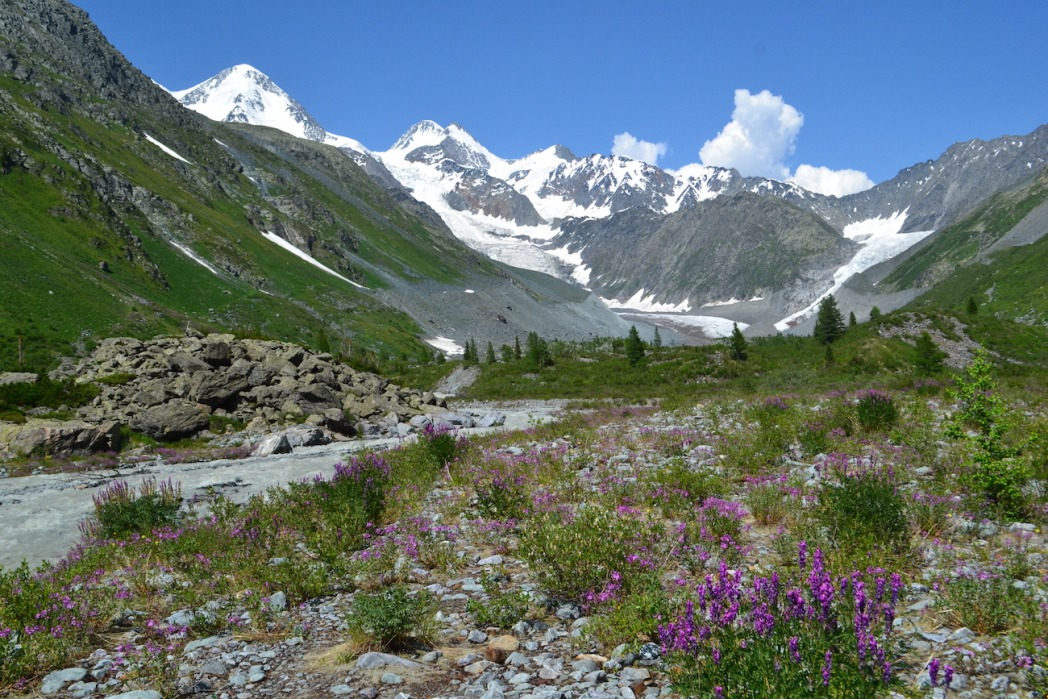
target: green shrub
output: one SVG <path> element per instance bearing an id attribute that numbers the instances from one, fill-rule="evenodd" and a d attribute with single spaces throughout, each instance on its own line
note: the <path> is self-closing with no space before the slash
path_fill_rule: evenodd
<path id="1" fill-rule="evenodd" d="M 780 523 L 787 519 L 792 508 L 796 506 L 797 500 L 788 496 L 784 490 L 783 485 L 775 481 L 765 481 L 756 484 L 751 487 L 745 498 L 745 504 L 759 525 L 766 526 Z"/>
<path id="2" fill-rule="evenodd" d="M 898 410 L 891 396 L 877 390 L 873 389 L 863 392 L 856 403 L 856 416 L 861 427 L 868 432 L 878 432 L 887 430 L 895 424 L 898 418 Z"/>
<path id="3" fill-rule="evenodd" d="M 587 635 L 609 649 L 624 643 L 637 644 L 643 639 L 657 639 L 659 625 L 671 615 L 673 605 L 661 585 L 657 574 L 652 571 L 636 571 L 629 573 L 634 579 L 629 593 L 619 595 L 613 591 L 602 601 L 587 605 L 587 613 L 593 620 L 584 628 Z"/>
<path id="4" fill-rule="evenodd" d="M 603 590 L 614 573 L 632 567 L 631 556 L 644 556 L 662 532 L 660 528 L 640 520 L 620 517 L 610 510 L 597 506 L 585 506 L 567 518 L 558 512 L 544 512 L 526 521 L 521 528 L 518 552 L 534 573 L 540 586 L 555 600 L 582 602 L 587 592 Z"/>
<path id="5" fill-rule="evenodd" d="M 467 603 L 467 611 L 472 614 L 477 624 L 482 627 L 493 626 L 502 629 L 507 629 L 526 617 L 530 604 L 530 598 L 527 592 L 522 590 L 511 592 L 504 590 L 500 582 L 493 575 L 486 575 L 480 580 L 488 597 L 484 601 L 472 599 Z"/>
<path id="6" fill-rule="evenodd" d="M 1041 611 L 1038 604 L 1023 591 L 1013 586 L 1012 580 L 1004 576 L 981 576 L 963 575 L 940 583 L 939 594 L 943 611 L 955 625 L 967 627 L 979 635 L 992 634 L 1012 629 L 1026 617 L 1040 617 Z"/>
<path id="7" fill-rule="evenodd" d="M 674 458 L 650 475 L 650 486 L 653 498 L 661 508 L 665 517 L 674 518 L 688 514 L 697 505 L 711 497 L 724 497 L 730 488 L 725 478 L 705 468 L 692 468 L 682 458 Z"/>
<path id="8" fill-rule="evenodd" d="M 350 613 L 346 620 L 351 634 L 358 643 L 366 647 L 393 650 L 407 648 L 417 644 L 428 644 L 433 638 L 433 618 L 436 606 L 433 596 L 424 590 L 412 595 L 403 585 L 395 585 L 376 593 L 358 592 L 353 601 Z"/>
<path id="9" fill-rule="evenodd" d="M 134 534 L 147 534 L 155 528 L 176 524 L 182 501 L 180 485 L 168 480 L 157 484 L 155 478 L 149 478 L 140 485 L 136 496 L 132 487 L 124 480 L 115 481 L 94 496 L 94 518 L 82 525 L 82 530 L 86 535 L 107 538 L 122 538 Z"/>
<path id="10" fill-rule="evenodd" d="M 826 530 L 836 550 L 848 553 L 849 557 L 880 553 L 901 555 L 910 549 L 910 534 L 906 500 L 896 487 L 892 470 L 875 464 L 853 466 L 848 455 L 831 455 L 830 466 L 838 481 L 836 485 L 828 484 L 823 487 L 814 514 L 816 519 Z"/>
<path id="11" fill-rule="evenodd" d="M 1021 517 L 1027 509 L 1027 500 L 1022 488 L 1029 481 L 1029 470 L 1021 455 L 1024 449 L 1029 448 L 1031 439 L 1016 445 L 1009 441 L 1009 433 L 1012 428 L 1004 403 L 998 394 L 996 384 L 990 374 L 992 368 L 986 351 L 979 350 L 963 376 L 957 378 L 957 386 L 949 395 L 961 405 L 947 430 L 947 435 L 953 438 L 965 438 L 976 447 L 973 462 L 965 477 L 971 487 L 982 494 L 990 506 L 1003 516 L 1014 518 Z"/>

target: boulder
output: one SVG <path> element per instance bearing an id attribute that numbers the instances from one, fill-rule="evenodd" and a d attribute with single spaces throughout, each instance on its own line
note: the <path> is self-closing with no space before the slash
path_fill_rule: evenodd
<path id="1" fill-rule="evenodd" d="M 86 453 L 102 451 L 118 451 L 121 445 L 120 424 L 112 421 L 96 424 L 78 421 L 32 420 L 24 424 L 7 433 L 8 451 L 13 453 L 30 454 L 36 453 L 49 454 Z"/>
<path id="2" fill-rule="evenodd" d="M 202 405 L 185 401 L 173 401 L 149 409 L 143 410 L 137 420 L 133 420 L 131 424 L 132 429 L 142 432 L 160 441 L 171 441 L 191 436 L 208 427 L 210 422 L 210 412 Z"/>

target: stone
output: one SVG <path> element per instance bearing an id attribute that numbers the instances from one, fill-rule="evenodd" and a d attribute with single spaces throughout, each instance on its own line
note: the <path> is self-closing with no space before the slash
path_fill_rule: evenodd
<path id="1" fill-rule="evenodd" d="M 202 406 L 184 401 L 173 401 L 162 405 L 142 411 L 137 419 L 131 421 L 131 427 L 160 441 L 171 441 L 191 436 L 208 427 L 210 420 L 210 413 Z"/>
<path id="2" fill-rule="evenodd" d="M 107 699 L 163 699 L 161 693 L 155 690 L 134 690 L 123 693 L 108 695 Z"/>
<path id="3" fill-rule="evenodd" d="M 404 681 L 403 677 L 394 673 L 388 672 L 381 675 L 380 680 L 381 683 L 387 685 L 393 685 L 402 684 Z"/>
<path id="4" fill-rule="evenodd" d="M 487 641 L 488 637 L 486 633 L 478 629 L 473 629 L 475 630 L 471 630 L 467 636 L 467 641 L 474 644 L 478 644 L 483 643 Z"/>
<path id="5" fill-rule="evenodd" d="M 56 693 L 63 689 L 66 685 L 75 682 L 79 682 L 87 676 L 87 670 L 83 668 L 69 668 L 61 670 L 55 671 L 45 675 L 41 688 L 41 693 L 47 695 Z"/>
<path id="6" fill-rule="evenodd" d="M 121 445 L 120 424 L 113 421 L 108 421 L 98 424 L 82 421 L 64 421 L 31 419 L 26 424 L 9 428 L 0 437 L 0 441 L 8 442 L 8 450 L 14 454 L 81 454 L 102 451 L 118 451 Z"/>
<path id="7" fill-rule="evenodd" d="M 285 454 L 292 453 L 293 449 L 289 442 L 286 434 L 278 434 L 276 435 L 270 435 L 262 439 L 252 451 L 252 456 L 259 457 L 265 457 L 277 454 Z"/>
<path id="8" fill-rule="evenodd" d="M 425 666 L 420 663 L 394 655 L 378 652 L 368 652 L 360 656 L 357 660 L 355 667 L 358 669 L 371 669 L 389 666 L 398 666 L 408 668 L 420 668 Z"/>
<path id="9" fill-rule="evenodd" d="M 287 610 L 287 597 L 285 593 L 281 591 L 273 593 L 269 596 L 269 608 L 275 612 L 281 612 Z"/>
<path id="10" fill-rule="evenodd" d="M 485 658 L 490 661 L 500 664 L 504 663 L 510 655 L 518 650 L 520 646 L 518 639 L 511 635 L 500 635 L 490 640 L 485 651 Z"/>
<path id="11" fill-rule="evenodd" d="M 338 684 L 330 687 L 329 690 L 333 695 L 337 696 L 341 696 L 351 694 L 353 690 L 349 685 L 345 684 Z"/>

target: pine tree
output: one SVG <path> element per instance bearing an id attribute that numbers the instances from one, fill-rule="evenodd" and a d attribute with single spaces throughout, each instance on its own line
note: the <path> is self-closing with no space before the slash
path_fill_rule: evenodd
<path id="1" fill-rule="evenodd" d="M 938 348 L 932 337 L 927 331 L 923 331 L 918 337 L 915 343 L 915 352 L 914 367 L 920 375 L 933 375 L 941 372 L 944 367 L 944 360 L 947 354 Z"/>
<path id="2" fill-rule="evenodd" d="M 513 356 L 515 360 L 520 360 L 522 357 L 522 353 L 519 338 L 519 336 L 515 336 L 515 342 L 514 347 Z"/>
<path id="3" fill-rule="evenodd" d="M 473 356 L 471 350 L 471 345 L 468 339 L 464 347 L 462 360 L 464 364 L 471 364 L 473 361 Z"/>
<path id="4" fill-rule="evenodd" d="M 553 365 L 552 357 L 549 351 L 548 344 L 535 332 L 530 332 L 526 338 L 527 356 L 528 363 L 534 367 L 539 368 Z"/>
<path id="5" fill-rule="evenodd" d="M 880 318 L 882 314 L 881 310 L 877 306 L 873 306 L 870 310 L 869 319 L 872 321 L 876 320 Z"/>
<path id="6" fill-rule="evenodd" d="M 470 349 L 470 353 L 473 364 L 479 364 L 480 358 L 475 340 L 471 338 L 469 341 Z"/>
<path id="7" fill-rule="evenodd" d="M 968 298 L 966 310 L 969 315 L 976 315 L 978 312 L 978 305 L 974 296 L 974 295 Z"/>
<path id="8" fill-rule="evenodd" d="M 655 326 L 654 336 L 651 344 L 653 352 L 657 357 L 662 347 L 662 339 L 659 330 L 658 326 Z"/>
<path id="9" fill-rule="evenodd" d="M 855 327 L 857 324 L 857 320 L 854 311 L 849 313 L 848 328 Z"/>
<path id="10" fill-rule="evenodd" d="M 486 349 L 486 360 L 485 360 L 487 364 L 492 364 L 496 363 L 496 356 L 494 348 L 492 342 L 488 341 Z"/>
<path id="11" fill-rule="evenodd" d="M 748 358 L 748 348 L 747 343 L 741 331 L 738 327 L 737 323 L 733 323 L 733 329 L 729 340 L 730 354 L 733 359 L 740 361 L 746 361 Z"/>
<path id="12" fill-rule="evenodd" d="M 820 303 L 817 314 L 813 335 L 821 344 L 830 344 L 842 335 L 845 330 L 843 318 L 834 298 L 831 294 L 824 298 Z"/>
<path id="13" fill-rule="evenodd" d="M 643 343 L 635 326 L 631 326 L 629 333 L 625 342 L 625 350 L 627 362 L 631 366 L 637 366 L 644 359 L 644 348 Z"/>

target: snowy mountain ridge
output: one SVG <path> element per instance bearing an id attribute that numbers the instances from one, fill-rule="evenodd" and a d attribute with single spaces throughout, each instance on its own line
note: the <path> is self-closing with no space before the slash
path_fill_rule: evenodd
<path id="1" fill-rule="evenodd" d="M 839 289 L 851 276 L 902 253 L 979 199 L 1022 177 L 1024 171 L 1048 160 L 1048 127 L 1042 127 L 1025 141 L 973 142 L 953 146 L 939 161 L 919 164 L 900 172 L 896 178 L 866 191 L 840 198 L 807 191 L 792 183 L 743 176 L 735 170 L 694 164 L 667 171 L 638 160 L 601 153 L 579 158 L 562 145 L 551 146 L 518 159 L 504 159 L 491 152 L 458 123 L 446 127 L 426 119 L 413 125 L 386 151 L 372 151 L 353 139 L 328 133 L 301 106 L 266 75 L 249 66 L 239 64 L 192 88 L 171 93 L 186 106 L 213 119 L 267 126 L 303 138 L 336 146 L 377 178 L 397 185 L 434 210 L 457 237 L 495 260 L 571 280 L 598 293 L 615 309 L 681 313 L 704 304 L 707 310 L 771 298 L 775 290 L 757 284 L 718 296 L 715 289 L 696 290 L 686 282 L 655 287 L 651 280 L 620 270 L 612 277 L 600 266 L 602 236 L 584 225 L 586 239 L 577 237 L 578 226 L 564 226 L 569 221 L 611 221 L 617 216 L 642 207 L 656 215 L 647 229 L 694 215 L 712 200 L 749 193 L 785 201 L 831 227 L 844 245 L 856 244 L 854 256 L 830 269 L 798 271 L 801 286 L 778 295 L 769 311 L 779 332 L 803 323 L 822 297 Z M 739 220 L 759 228 L 768 224 L 741 210 Z M 729 225 L 720 235 L 740 235 Z M 962 175 L 976 185 L 954 181 Z"/>

